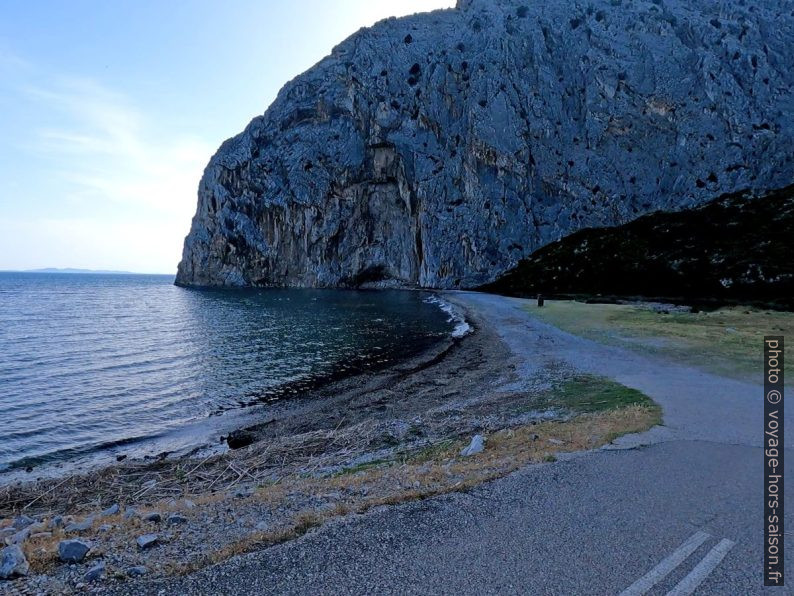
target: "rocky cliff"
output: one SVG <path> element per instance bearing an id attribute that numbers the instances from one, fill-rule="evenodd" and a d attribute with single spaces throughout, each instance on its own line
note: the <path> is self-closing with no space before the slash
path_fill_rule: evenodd
<path id="1" fill-rule="evenodd" d="M 689 208 L 727 191 L 781 187 L 794 181 L 794 2 L 787 0 L 515 0 L 467 0 L 454 9 L 382 21 L 349 37 L 314 67 L 287 84 L 264 115 L 255 118 L 241 134 L 225 142 L 211 160 L 200 183 L 198 205 L 176 280 L 186 285 L 325 286 L 373 284 L 436 287 L 473 287 L 490 281 L 538 248 L 582 228 L 624 223 L 650 211 Z"/>

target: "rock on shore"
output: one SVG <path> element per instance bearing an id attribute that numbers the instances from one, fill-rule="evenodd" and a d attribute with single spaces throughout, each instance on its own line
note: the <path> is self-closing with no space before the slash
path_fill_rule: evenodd
<path id="1" fill-rule="evenodd" d="M 29 564 L 22 550 L 19 546 L 14 544 L 6 547 L 0 550 L 0 579 L 12 579 L 18 577 L 22 577 L 27 575 L 29 571 Z"/>
<path id="2" fill-rule="evenodd" d="M 64 540 L 59 543 L 58 548 L 59 558 L 62 562 L 75 563 L 82 562 L 92 547 L 90 542 L 79 540 Z"/>
<path id="3" fill-rule="evenodd" d="M 543 2 L 466 0 L 453 9 L 382 21 L 349 37 L 318 64 L 286 85 L 268 110 L 240 134 L 224 143 L 210 162 L 200 183 L 198 206 L 178 270 L 177 283 L 190 285 L 319 286 L 351 285 L 469 287 L 489 282 L 539 247 L 584 227 L 620 224 L 651 211 L 692 207 L 724 192 L 781 187 L 792 181 L 794 46 L 794 13 L 790 2 L 714 0 Z"/>

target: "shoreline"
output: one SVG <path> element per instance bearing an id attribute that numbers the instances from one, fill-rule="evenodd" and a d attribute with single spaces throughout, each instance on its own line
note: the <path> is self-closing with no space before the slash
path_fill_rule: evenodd
<path id="1" fill-rule="evenodd" d="M 44 482 L 58 481 L 71 476 L 87 476 L 117 467 L 154 465 L 163 462 L 177 462 L 202 457 L 221 455 L 236 450 L 225 443 L 229 434 L 251 432 L 271 424 L 273 419 L 287 412 L 296 412 L 316 403 L 328 394 L 345 395 L 358 384 L 376 384 L 382 379 L 408 375 L 439 362 L 458 343 L 475 334 L 476 327 L 464 313 L 457 312 L 461 305 L 454 306 L 440 297 L 440 292 L 432 292 L 433 304 L 458 324 L 466 324 L 465 331 L 456 335 L 457 327 L 430 347 L 408 354 L 397 361 L 385 365 L 333 373 L 310 380 L 289 383 L 279 388 L 283 392 L 302 390 L 302 394 L 253 404 L 211 415 L 159 436 L 123 439 L 106 447 L 98 447 L 96 452 L 74 460 L 58 460 L 37 465 L 28 473 L 21 464 L 0 472 L 0 492 Z M 201 434 L 204 438 L 197 441 L 188 439 L 180 446 L 174 446 L 180 436 Z M 148 449 L 142 448 L 131 454 L 119 450 L 130 444 L 150 445 Z M 0 518 L 9 511 L 0 498 Z M 453 311 L 446 310 L 443 305 L 449 306 Z M 223 424 L 216 424 L 228 416 Z"/>
<path id="2" fill-rule="evenodd" d="M 122 462 L 146 463 L 166 459 L 170 460 L 221 454 L 232 448 L 227 445 L 226 438 L 260 425 L 262 420 L 272 418 L 272 410 L 288 407 L 283 405 L 316 398 L 320 394 L 357 377 L 399 370 L 438 357 L 439 350 L 446 351 L 454 342 L 464 338 L 472 329 L 464 314 L 457 311 L 457 307 L 441 298 L 441 291 L 420 290 L 429 294 L 425 301 L 437 307 L 453 327 L 447 335 L 428 347 L 408 352 L 394 361 L 384 364 L 365 364 L 361 366 L 348 362 L 346 366 L 325 374 L 284 383 L 237 407 L 213 412 L 202 418 L 190 421 L 179 427 L 154 436 L 128 437 L 86 449 L 85 453 L 69 458 L 55 457 L 38 462 L 21 460 L 0 471 L 0 490 L 8 486 L 60 479 L 68 475 L 85 475 Z"/>

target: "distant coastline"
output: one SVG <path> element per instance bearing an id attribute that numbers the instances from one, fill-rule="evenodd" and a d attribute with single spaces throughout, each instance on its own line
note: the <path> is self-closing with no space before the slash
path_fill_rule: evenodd
<path id="1" fill-rule="evenodd" d="M 116 275 L 173 275 L 169 273 L 146 273 L 118 270 L 99 270 L 91 269 L 69 268 L 41 268 L 39 269 L 13 270 L 2 270 L 1 273 L 43 273 L 66 274 L 93 274 Z"/>

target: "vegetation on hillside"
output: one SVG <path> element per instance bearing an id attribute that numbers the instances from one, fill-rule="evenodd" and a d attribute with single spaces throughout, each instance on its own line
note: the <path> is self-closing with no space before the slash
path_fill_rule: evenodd
<path id="1" fill-rule="evenodd" d="M 703 304 L 753 303 L 779 309 L 794 310 L 794 202 L 794 185 L 757 197 L 744 193 L 724 195 L 699 208 L 671 213 L 656 212 L 620 226 L 582 230 L 538 250 L 496 281 L 479 289 L 487 291 L 518 296 L 542 295 L 599 299 L 640 297 Z"/>

